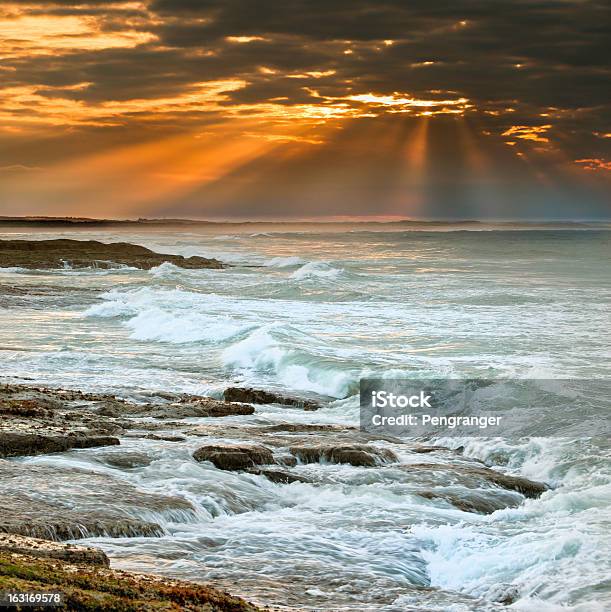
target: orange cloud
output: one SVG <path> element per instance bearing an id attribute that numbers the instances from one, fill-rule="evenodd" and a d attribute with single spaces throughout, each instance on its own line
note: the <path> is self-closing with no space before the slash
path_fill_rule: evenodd
<path id="1" fill-rule="evenodd" d="M 591 171 L 611 171 L 611 162 L 603 159 L 597 158 L 585 158 L 581 159 L 574 160 L 574 163 L 579 164 L 584 170 Z"/>
<path id="2" fill-rule="evenodd" d="M 5 124 L 62 126 L 71 125 L 119 125 L 122 119 L 137 113 L 146 113 L 150 116 L 191 112 L 216 111 L 224 110 L 220 103 L 227 100 L 226 93 L 244 87 L 245 81 L 229 79 L 194 84 L 189 90 L 177 95 L 159 98 L 136 99 L 120 101 L 107 101 L 94 104 L 62 96 L 61 92 L 65 90 L 73 91 L 87 88 L 87 83 L 79 84 L 65 88 L 51 88 L 39 86 L 29 86 L 9 87 L 0 89 L 0 122 Z M 50 96 L 49 91 L 58 93 Z"/>
<path id="3" fill-rule="evenodd" d="M 513 126 L 501 134 L 504 136 L 511 136 L 519 139 L 542 143 L 548 143 L 549 139 L 543 135 L 553 126 L 550 124 L 539 126 L 527 126 L 523 125 Z"/>
<path id="4" fill-rule="evenodd" d="M 105 30 L 103 21 L 100 17 L 89 15 L 56 15 L 30 14 L 21 11 L 18 5 L 9 4 L 0 13 L 0 55 L 5 59 L 69 53 L 77 51 L 95 51 L 116 48 L 131 48 L 156 40 L 157 36 L 146 30 L 146 23 L 140 22 L 128 23 L 120 30 Z"/>

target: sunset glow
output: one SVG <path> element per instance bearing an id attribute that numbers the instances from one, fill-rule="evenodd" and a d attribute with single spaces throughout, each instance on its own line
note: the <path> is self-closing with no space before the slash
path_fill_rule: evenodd
<path id="1" fill-rule="evenodd" d="M 533 204 L 548 206 L 556 192 L 542 190 L 540 176 L 565 176 L 577 193 L 585 190 L 595 206 L 607 207 L 609 157 L 608 116 L 597 73 L 564 61 L 550 59 L 517 40 L 511 50 L 487 44 L 496 21 L 474 15 L 466 19 L 459 6 L 431 15 L 424 9 L 397 6 L 385 12 L 374 4 L 343 18 L 321 4 L 318 19 L 301 21 L 286 8 L 250 21 L 241 18 L 241 2 L 196 4 L 170 0 L 115 2 L 57 0 L 4 3 L 0 10 L 0 188 L 6 214 L 74 213 L 85 199 L 95 214 L 181 214 L 198 217 L 243 215 L 249 197 L 253 216 L 304 216 L 303 206 L 312 216 L 347 214 L 342 193 L 358 199 L 372 196 L 386 159 L 399 154 L 406 163 L 392 162 L 394 193 L 387 184 L 375 204 L 359 203 L 358 214 L 427 214 L 427 206 L 452 175 L 457 192 L 485 194 L 488 202 L 516 200 L 516 183 Z M 546 13 L 551 30 L 525 31 L 524 37 L 562 38 L 554 21 L 578 13 L 584 22 L 594 18 L 581 3 L 567 2 L 564 17 Z M 591 79 L 587 97 L 565 84 L 572 78 Z M 564 93 L 552 102 L 546 92 L 558 78 Z M 376 135 L 405 134 L 399 148 L 391 140 Z M 369 134 L 371 147 L 360 149 L 361 135 Z M 365 190 L 363 176 L 373 181 Z"/>

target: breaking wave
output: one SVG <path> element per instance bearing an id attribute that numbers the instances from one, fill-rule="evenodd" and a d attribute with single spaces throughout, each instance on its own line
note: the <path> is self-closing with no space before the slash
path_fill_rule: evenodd
<path id="1" fill-rule="evenodd" d="M 307 263 L 291 274 L 291 278 L 296 280 L 317 279 L 334 279 L 339 277 L 344 271 L 343 269 L 333 267 L 325 262 L 312 262 Z"/>

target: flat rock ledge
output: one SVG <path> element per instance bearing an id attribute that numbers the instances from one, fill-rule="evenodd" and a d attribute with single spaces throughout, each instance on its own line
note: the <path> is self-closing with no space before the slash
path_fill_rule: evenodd
<path id="1" fill-rule="evenodd" d="M 251 445 L 236 445 L 223 444 L 219 445 L 209 445 L 201 447 L 193 453 L 193 457 L 197 462 L 210 461 L 216 467 L 220 469 L 232 471 L 243 470 L 261 465 L 274 464 L 275 461 L 271 450 L 263 446 Z"/>
<path id="2" fill-rule="evenodd" d="M 14 385 L 0 385 L 0 458 L 63 452 L 72 449 L 119 445 L 119 439 L 114 435 L 123 432 L 123 423 L 95 415 L 85 404 L 88 396 L 75 392 L 53 391 Z"/>
<path id="3" fill-rule="evenodd" d="M 534 481 L 524 477 L 508 475 L 486 467 L 478 466 L 428 463 L 426 464 L 412 464 L 401 466 L 401 469 L 407 472 L 430 471 L 443 472 L 449 476 L 453 474 L 460 475 L 465 483 L 471 482 L 474 486 L 478 486 L 484 482 L 509 491 L 514 491 L 527 498 L 537 498 L 550 488 L 545 483 Z"/>
<path id="4" fill-rule="evenodd" d="M 126 430 L 151 428 L 150 424 L 144 425 L 137 419 L 152 418 L 163 420 L 196 417 L 223 417 L 254 414 L 253 405 L 227 402 L 207 397 L 187 395 L 170 397 L 170 401 L 159 397 L 156 403 L 133 403 L 118 398 L 112 395 L 96 394 L 12 384 L 0 384 L 0 458 L 46 454 L 102 446 L 115 446 L 120 444 L 119 435 L 126 435 Z M 175 441 L 184 439 L 176 436 Z"/>
<path id="5" fill-rule="evenodd" d="M 145 247 L 128 243 L 112 243 L 108 244 L 91 240 L 55 239 L 51 240 L 0 240 L 0 267 L 17 267 L 31 269 L 51 269 L 68 267 L 75 268 L 111 268 L 123 265 L 147 270 L 167 262 L 183 268 L 192 269 L 221 269 L 225 266 L 218 260 L 194 256 L 186 258 L 182 256 L 156 253 Z"/>
<path id="6" fill-rule="evenodd" d="M 393 452 L 388 449 L 379 448 L 368 445 L 358 445 L 354 445 L 308 446 L 293 446 L 289 449 L 292 455 L 296 457 L 301 463 L 325 463 L 348 464 L 359 467 L 373 467 L 398 461 L 397 457 Z"/>
<path id="7" fill-rule="evenodd" d="M 294 482 L 309 483 L 313 482 L 309 478 L 291 473 L 285 470 L 271 469 L 251 468 L 246 471 L 251 474 L 263 476 L 272 482 L 279 484 L 290 484 Z"/>
<path id="8" fill-rule="evenodd" d="M 280 394 L 251 388 L 229 387 L 224 392 L 224 398 L 226 402 L 237 402 L 255 404 L 277 404 L 294 407 L 301 408 L 306 411 L 315 411 L 322 407 L 321 403 L 311 400 L 287 396 Z"/>
<path id="9" fill-rule="evenodd" d="M 27 555 L 37 557 L 57 559 L 71 563 L 92 565 L 104 567 L 110 567 L 110 562 L 106 554 L 99 549 L 67 543 L 62 543 L 43 539 L 0 533 L 0 555 L 7 552 Z"/>
<path id="10" fill-rule="evenodd" d="M 158 419 L 177 419 L 197 417 L 222 417 L 240 415 L 251 415 L 256 411 L 252 405 L 227 402 L 205 397 L 196 398 L 163 404 L 149 404 L 139 405 L 122 402 L 103 402 L 97 412 L 102 415 L 109 416 L 150 417 Z"/>
<path id="11" fill-rule="evenodd" d="M 188 522 L 197 518 L 196 509 L 184 498 L 147 492 L 108 475 L 75 468 L 67 469 L 54 466 L 30 465 L 12 461 L 0 460 L 0 533 L 5 533 L 58 541 L 88 537 L 156 537 L 165 533 L 160 524 L 168 520 Z M 58 494 L 45 494 L 50 488 Z"/>
<path id="12" fill-rule="evenodd" d="M 109 436 L 87 435 L 81 435 L 71 432 L 65 436 L 46 434 L 11 432 L 0 432 L 0 457 L 6 457 L 43 454 L 67 451 L 71 449 L 81 449 L 102 446 L 119 445 L 119 439 Z"/>
<path id="13" fill-rule="evenodd" d="M 63 595 L 63 605 L 58 609 L 82 612 L 91 612 L 105 610 L 140 612 L 184 610 L 198 612 L 258 612 L 262 609 L 240 598 L 209 586 L 155 576 L 114 570 L 93 562 L 94 558 L 87 553 L 81 558 L 63 558 L 61 551 L 47 558 L 39 553 L 40 547 L 34 542 L 27 553 L 23 550 L 0 549 L 0 592 L 57 591 Z M 27 542 L 22 542 L 23 546 L 28 546 Z"/>

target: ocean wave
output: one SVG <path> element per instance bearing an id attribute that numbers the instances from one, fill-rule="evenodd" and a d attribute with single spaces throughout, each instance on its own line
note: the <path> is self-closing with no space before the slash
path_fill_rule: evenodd
<path id="1" fill-rule="evenodd" d="M 226 367 L 237 370 L 267 373 L 286 388 L 299 391 L 307 391 L 338 398 L 345 397 L 357 382 L 356 374 L 339 367 L 332 360 L 318 357 L 308 352 L 302 347 L 296 349 L 295 334 L 277 324 L 272 324 L 253 331 L 245 338 L 226 348 L 222 354 L 222 361 Z M 284 340 L 274 336 L 274 331 L 279 332 L 285 336 Z"/>
<path id="2" fill-rule="evenodd" d="M 291 278 L 296 280 L 317 279 L 334 279 L 340 276 L 344 272 L 344 268 L 335 268 L 325 262 L 310 262 L 307 263 L 291 274 Z"/>
<path id="3" fill-rule="evenodd" d="M 297 256 L 288 256 L 286 257 L 275 257 L 264 263 L 266 267 L 282 268 L 291 267 L 305 265 L 307 261 Z"/>
<path id="4" fill-rule="evenodd" d="M 168 278 L 173 276 L 185 270 L 169 262 L 165 262 L 152 268 L 147 272 L 151 275 L 158 278 Z"/>
<path id="5" fill-rule="evenodd" d="M 203 312 L 206 306 L 218 301 L 215 296 L 205 296 L 206 301 L 202 301 L 199 295 L 175 289 L 171 290 L 156 291 L 148 288 L 142 288 L 136 291 L 110 291 L 103 296 L 107 301 L 93 305 L 85 311 L 84 317 L 105 318 L 130 317 L 122 324 L 132 332 L 130 337 L 134 339 L 175 343 L 210 342 L 215 344 L 255 329 L 256 325 L 247 321 L 238 321 L 229 317 Z M 170 268 L 165 268 L 162 273 L 172 272 Z"/>
<path id="6" fill-rule="evenodd" d="M 221 342 L 252 329 L 251 325 L 240 325 L 229 319 L 221 319 L 217 317 L 193 313 L 177 315 L 158 308 L 153 308 L 140 313 L 126 322 L 125 326 L 132 330 L 131 338 L 138 340 L 156 340 L 177 344 L 197 342 L 209 342 L 214 343 Z"/>

